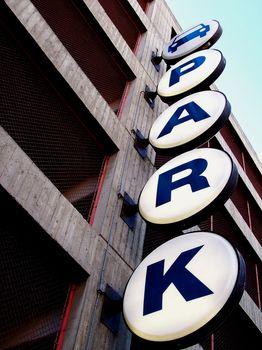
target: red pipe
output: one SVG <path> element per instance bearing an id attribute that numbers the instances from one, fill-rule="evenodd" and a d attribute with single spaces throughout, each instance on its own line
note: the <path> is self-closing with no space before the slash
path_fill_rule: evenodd
<path id="1" fill-rule="evenodd" d="M 97 192 L 95 198 L 93 207 L 91 213 L 89 221 L 89 224 L 92 225 L 94 221 L 96 211 L 100 197 L 102 190 L 103 185 L 105 177 L 109 162 L 109 157 L 108 155 L 105 159 L 105 160 L 101 176 L 99 182 Z"/>
<path id="2" fill-rule="evenodd" d="M 68 300 L 65 311 L 64 316 L 62 323 L 61 329 L 60 330 L 59 337 L 57 341 L 56 350 L 61 350 L 63 344 L 65 333 L 67 326 L 69 318 L 69 315 L 72 307 L 74 295 L 75 295 L 76 287 L 75 285 L 72 285 L 70 288 L 68 299 Z"/>
<path id="3" fill-rule="evenodd" d="M 215 345 L 214 338 L 214 334 L 212 334 L 211 337 L 211 350 L 215 350 Z"/>
<path id="4" fill-rule="evenodd" d="M 137 38 L 135 46 L 133 50 L 133 52 L 136 56 L 138 49 L 142 36 L 140 33 Z"/>
<path id="5" fill-rule="evenodd" d="M 123 107 L 125 103 L 129 89 L 130 85 L 130 82 L 127 82 L 123 93 L 119 107 L 119 110 L 117 116 L 119 120 L 121 119 L 122 111 L 123 111 Z"/>
<path id="6" fill-rule="evenodd" d="M 260 289 L 259 278 L 258 267 L 256 263 L 255 266 L 256 280 L 257 288 L 258 304 L 259 309 L 261 310 L 261 298 Z"/>

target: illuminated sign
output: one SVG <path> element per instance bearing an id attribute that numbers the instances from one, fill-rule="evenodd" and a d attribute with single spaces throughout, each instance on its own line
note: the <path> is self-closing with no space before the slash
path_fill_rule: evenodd
<path id="1" fill-rule="evenodd" d="M 218 40 L 222 33 L 222 29 L 218 21 L 212 20 L 208 20 L 197 25 L 187 30 L 182 33 L 175 36 L 170 42 L 166 44 L 161 55 L 168 64 L 174 64 L 177 60 L 198 50 L 210 48 L 214 43 Z"/>
<path id="2" fill-rule="evenodd" d="M 175 238 L 161 245 L 145 258 L 135 270 L 128 283 L 125 291 L 123 303 L 123 313 L 126 322 L 131 331 L 143 339 L 160 342 L 169 341 L 176 341 L 183 344 L 197 342 L 199 336 L 204 334 L 223 320 L 225 313 L 239 301 L 243 293 L 245 280 L 245 266 L 241 256 L 226 239 L 214 233 L 206 232 L 193 232 Z"/>
<path id="3" fill-rule="evenodd" d="M 157 92 L 162 101 L 171 105 L 156 120 L 151 128 L 148 140 L 157 153 L 177 155 L 153 174 L 141 192 L 138 203 L 139 212 L 143 219 L 153 225 L 168 225 L 181 229 L 194 225 L 200 220 L 213 212 L 216 206 L 226 202 L 237 184 L 238 176 L 237 169 L 229 155 L 222 150 L 210 148 L 197 148 L 216 134 L 230 116 L 231 108 L 224 94 L 218 91 L 209 90 L 209 86 L 218 78 L 225 66 L 225 59 L 219 50 L 207 49 L 220 37 L 222 30 L 218 22 L 212 20 L 200 24 L 173 38 L 164 48 L 162 56 L 168 64 L 174 64 L 164 75 L 159 82 Z M 203 336 L 214 329 L 240 299 L 245 286 L 245 267 L 243 259 L 227 240 L 217 234 L 208 232 L 195 232 L 177 237 L 163 244 L 146 257 L 134 272 L 128 283 L 124 294 L 123 307 L 124 318 L 131 331 L 145 341 L 164 342 L 168 341 L 180 346 L 188 346 L 196 343 Z"/>
<path id="4" fill-rule="evenodd" d="M 209 90 L 192 94 L 180 100 L 165 110 L 157 119 L 152 126 L 149 135 L 149 142 L 155 149 L 159 153 L 176 154 L 198 147 L 216 134 L 223 125 L 230 115 L 231 107 L 224 94 L 218 91 Z"/>
<path id="5" fill-rule="evenodd" d="M 235 187 L 238 177 L 237 171 L 229 155 L 225 152 L 217 149 L 207 148 L 201 148 L 186 152 L 174 158 L 165 164 L 154 173 L 148 181 L 142 191 L 139 200 L 139 211 L 141 216 L 148 222 L 155 224 L 195 224 L 196 217 L 202 217 L 208 213 L 217 203 L 225 202 L 229 197 Z"/>
<path id="6" fill-rule="evenodd" d="M 211 50 L 203 50 L 192 54 L 181 60 L 167 71 L 160 80 L 157 89 L 157 93 L 164 102 L 168 103 L 172 103 L 185 96 L 190 92 L 195 92 L 203 90 L 209 87 L 219 76 L 222 72 L 225 66 L 225 60 L 222 54 L 219 50 L 209 49 Z"/>

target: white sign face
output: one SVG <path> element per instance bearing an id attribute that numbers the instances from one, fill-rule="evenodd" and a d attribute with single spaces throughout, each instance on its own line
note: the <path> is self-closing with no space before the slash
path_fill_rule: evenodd
<path id="1" fill-rule="evenodd" d="M 217 149 L 207 148 L 200 148 L 182 154 L 174 158 L 165 164 L 154 173 L 148 181 L 141 193 L 139 200 L 139 210 L 142 217 L 147 221 L 154 224 L 174 224 L 181 223 L 185 224 L 186 220 L 192 222 L 195 217 L 207 210 L 211 204 L 225 202 L 229 197 L 235 187 L 238 176 L 236 169 L 229 155 L 223 151 Z"/>
<path id="2" fill-rule="evenodd" d="M 182 150 L 183 152 L 199 146 L 216 134 L 230 115 L 231 108 L 224 94 L 218 91 L 208 90 L 189 95 L 172 105 L 159 116 L 152 126 L 149 136 L 149 142 L 156 150 L 161 152 L 173 150 L 174 152 Z"/>
<path id="3" fill-rule="evenodd" d="M 160 80 L 157 89 L 157 93 L 164 102 L 174 102 L 188 94 L 191 89 L 194 92 L 205 89 L 215 81 L 222 72 L 225 66 L 225 60 L 221 52 L 217 50 L 210 49 L 196 52 L 179 61 L 166 72 Z"/>
<path id="4" fill-rule="evenodd" d="M 176 35 L 170 42 L 166 44 L 162 52 L 162 56 L 167 63 L 171 63 L 185 56 L 203 48 L 208 48 L 212 46 L 218 39 L 222 33 L 222 29 L 218 21 L 213 20 L 209 20 L 194 26 L 180 34 Z"/>
<path id="5" fill-rule="evenodd" d="M 238 302 L 244 290 L 245 272 L 243 260 L 228 241 L 215 233 L 205 232 L 192 232 L 175 238 L 161 245 L 145 258 L 133 273 L 126 287 L 123 303 L 123 310 L 125 321 L 132 332 L 144 339 L 152 341 L 165 341 L 185 339 L 188 335 L 199 334 L 204 330 L 211 319 L 214 327 L 214 316 L 218 322 L 219 312 L 224 308 L 229 310 Z"/>

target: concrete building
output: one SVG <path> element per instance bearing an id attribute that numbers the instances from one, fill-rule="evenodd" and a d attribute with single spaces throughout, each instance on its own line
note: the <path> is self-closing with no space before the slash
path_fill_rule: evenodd
<path id="1" fill-rule="evenodd" d="M 164 62 L 153 64 L 151 57 L 160 54 L 165 43 L 182 29 L 163 0 L 49 0 L 5 0 L 0 3 L 1 46 L 0 154 L 1 256 L 1 276 L 0 349 L 71 349 L 134 349 L 175 349 L 169 344 L 149 344 L 130 334 L 121 315 L 121 302 L 127 281 L 141 259 L 158 246 L 174 236 L 168 229 L 152 230 L 133 209 L 146 182 L 156 169 L 166 161 L 165 157 L 157 155 L 150 145 L 145 149 L 136 142 L 137 129 L 146 139 L 153 122 L 167 106 L 157 97 L 154 101 L 146 99 L 148 89 L 154 91 L 167 66 Z M 262 166 L 234 116 L 230 115 L 228 123 L 205 146 L 226 150 L 230 154 L 239 172 L 238 185 L 230 199 L 210 217 L 196 224 L 192 230 L 206 230 L 220 233 L 232 241 L 245 259 L 247 274 L 246 287 L 239 305 L 219 328 L 190 349 L 221 350 L 259 349 L 253 343 L 261 341 L 262 325 L 261 305 L 262 271 L 262 215 Z"/>

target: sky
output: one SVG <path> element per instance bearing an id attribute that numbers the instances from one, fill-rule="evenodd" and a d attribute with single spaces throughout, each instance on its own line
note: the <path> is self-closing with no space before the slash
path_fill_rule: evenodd
<path id="1" fill-rule="evenodd" d="M 221 0 L 217 1 L 207 0 L 166 0 L 166 1 L 182 28 L 185 30 L 203 21 L 211 19 L 217 20 L 220 24 L 223 31 L 222 35 L 213 47 L 221 51 L 226 60 L 226 66 L 220 77 L 215 82 L 219 90 L 225 94 L 231 105 L 232 111 L 234 115 L 258 156 L 262 161 L 262 39 L 262 27 L 261 23 L 262 15 L 262 0 Z"/>

